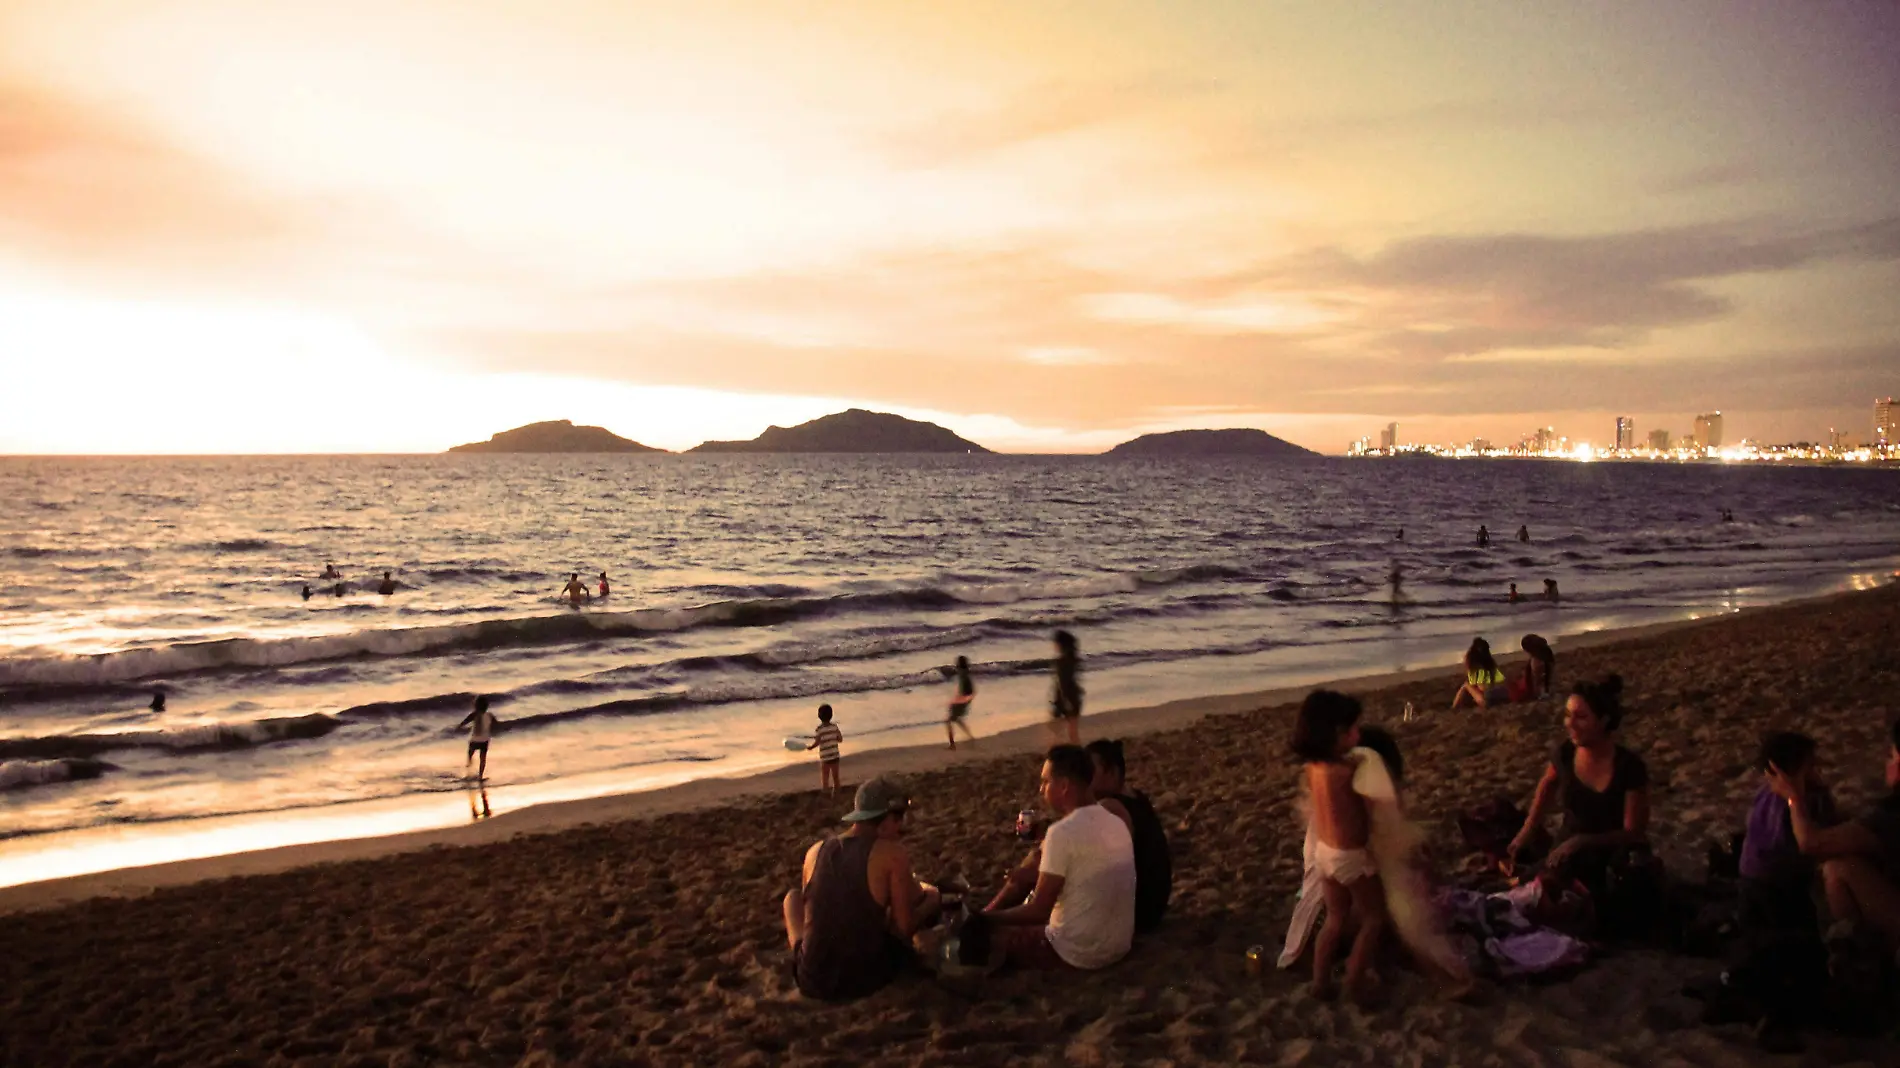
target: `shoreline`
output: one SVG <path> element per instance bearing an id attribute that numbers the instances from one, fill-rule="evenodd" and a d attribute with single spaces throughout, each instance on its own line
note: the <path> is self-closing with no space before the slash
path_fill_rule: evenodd
<path id="1" fill-rule="evenodd" d="M 275 874 L 309 866 L 375 859 L 437 849 L 472 847 L 575 829 L 734 806 L 742 802 L 786 794 L 811 793 L 812 764 L 802 762 L 735 776 L 710 776 L 652 788 L 541 802 L 467 823 L 268 847 L 28 881 L 0 888 L 0 915 L 49 909 L 97 898 L 137 897 L 160 889 L 222 879 Z M 1446 664 L 1236 693 L 1199 695 L 1087 714 L 1083 737 L 1138 736 L 1186 729 L 1206 719 L 1287 705 L 1320 686 L 1365 695 L 1455 675 L 1455 665 Z M 911 775 L 1038 753 L 1050 742 L 1047 729 L 1039 724 L 1006 729 L 951 753 L 941 744 L 916 744 L 870 749 L 846 757 L 848 784 L 876 775 Z M 1641 642 L 1665 634 L 1862 596 L 1890 582 L 1707 615 L 1555 636 L 1560 656 L 1604 645 Z M 1524 658 L 1517 651 L 1499 659 L 1511 666 Z M 269 816 L 237 819 L 245 823 L 268 824 Z M 472 803 L 478 787 L 466 789 Z"/>

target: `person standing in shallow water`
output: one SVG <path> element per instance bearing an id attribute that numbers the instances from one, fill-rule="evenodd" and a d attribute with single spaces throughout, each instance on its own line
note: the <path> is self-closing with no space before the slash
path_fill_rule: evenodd
<path id="1" fill-rule="evenodd" d="M 1481 524 L 1477 536 L 1476 544 L 1481 548 L 1488 547 L 1490 536 L 1486 525 Z"/>
<path id="2" fill-rule="evenodd" d="M 391 571 L 385 571 L 381 582 L 378 588 L 379 595 L 389 596 L 394 594 L 397 589 L 397 585 L 393 579 Z"/>
<path id="3" fill-rule="evenodd" d="M 975 739 L 967 721 L 968 711 L 974 697 L 974 687 L 967 656 L 958 656 L 955 663 L 954 674 L 956 692 L 949 705 L 945 726 L 950 750 L 957 749 L 953 728 L 960 726 L 973 747 Z"/>
<path id="4" fill-rule="evenodd" d="M 1055 678 L 1052 699 L 1051 734 L 1057 734 L 1059 725 L 1065 725 L 1069 744 L 1079 745 L 1079 720 L 1082 710 L 1083 691 L 1079 681 L 1080 662 L 1077 640 L 1073 634 L 1065 630 L 1057 630 L 1054 635 L 1057 654 L 1054 663 Z"/>
<path id="5" fill-rule="evenodd" d="M 585 584 L 580 581 L 577 573 L 571 573 L 570 578 L 561 591 L 561 595 L 567 598 L 572 606 L 578 608 L 588 600 L 589 594 Z"/>
<path id="6" fill-rule="evenodd" d="M 1527 526 L 1521 526 L 1517 534 L 1518 540 L 1522 543 L 1529 543 L 1530 537 Z"/>
<path id="7" fill-rule="evenodd" d="M 603 600 L 608 598 L 610 593 L 610 587 L 607 573 L 603 571 L 599 574 L 598 587 L 598 598 Z"/>
<path id="8" fill-rule="evenodd" d="M 470 728 L 467 756 L 465 760 L 465 774 L 469 763 L 473 762 L 479 752 L 480 766 L 476 777 L 478 781 L 485 779 L 486 764 L 491 736 L 497 720 L 489 710 L 489 699 L 485 696 L 477 696 L 472 712 L 457 726 Z"/>

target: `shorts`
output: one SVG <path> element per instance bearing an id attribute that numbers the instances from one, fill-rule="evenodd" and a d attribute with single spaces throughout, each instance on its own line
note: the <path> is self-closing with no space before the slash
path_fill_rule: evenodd
<path id="1" fill-rule="evenodd" d="M 948 708 L 948 718 L 952 720 L 960 720 L 966 716 L 969 708 L 969 703 L 951 703 Z"/>
<path id="2" fill-rule="evenodd" d="M 485 755 L 488 751 L 490 742 L 485 740 L 483 741 L 471 741 L 468 745 L 468 755 L 472 756 L 479 752 Z"/>
<path id="3" fill-rule="evenodd" d="M 821 758 L 820 762 L 822 766 L 836 765 L 840 763 L 840 756 L 833 756 L 826 758 Z"/>
<path id="4" fill-rule="evenodd" d="M 1010 966 L 1024 970 L 1072 970 L 1073 966 L 1061 958 L 1050 941 L 1047 926 L 1010 926 L 996 929 L 1004 949 L 1005 961 Z"/>
<path id="5" fill-rule="evenodd" d="M 1511 703 L 1510 688 L 1506 685 L 1495 685 L 1485 690 L 1485 700 L 1487 705 Z"/>
<path id="6" fill-rule="evenodd" d="M 1349 849 L 1339 849 L 1320 842 L 1314 842 L 1314 866 L 1326 878 L 1341 885 L 1349 885 L 1361 879 L 1377 875 L 1377 870 L 1369 851 L 1365 848 Z"/>

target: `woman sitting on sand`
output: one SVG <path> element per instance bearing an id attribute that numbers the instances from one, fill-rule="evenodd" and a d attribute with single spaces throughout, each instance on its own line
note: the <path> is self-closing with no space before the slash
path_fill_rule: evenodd
<path id="1" fill-rule="evenodd" d="M 1565 706 L 1565 726 L 1569 738 L 1554 749 L 1522 829 L 1509 846 L 1512 860 L 1543 831 L 1543 821 L 1553 804 L 1561 805 L 1564 835 L 1545 860 L 1545 868 L 1582 882 L 1596 900 L 1603 900 L 1608 870 L 1631 851 L 1646 851 L 1649 811 L 1647 766 L 1638 754 L 1615 743 L 1614 734 L 1623 718 L 1621 677 L 1613 674 L 1600 681 L 1577 683 Z"/>
<path id="2" fill-rule="evenodd" d="M 1456 710 L 1468 701 L 1481 709 L 1493 704 L 1504 704 L 1508 699 L 1505 675 L 1498 667 L 1486 640 L 1480 637 L 1474 639 L 1463 659 L 1466 680 L 1455 695 L 1451 709 Z"/>
<path id="3" fill-rule="evenodd" d="M 1521 641 L 1521 647 L 1528 657 L 1522 673 L 1512 679 L 1508 687 L 1508 699 L 1513 702 L 1533 701 L 1550 694 L 1553 685 L 1556 659 L 1554 651 L 1547 640 L 1536 634 L 1526 634 Z"/>

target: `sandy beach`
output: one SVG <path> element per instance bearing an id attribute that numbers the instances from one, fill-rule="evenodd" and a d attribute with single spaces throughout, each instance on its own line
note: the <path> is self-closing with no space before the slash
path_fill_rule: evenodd
<path id="1" fill-rule="evenodd" d="M 1168 922 L 1119 966 L 1094 975 L 997 977 L 971 1002 L 917 977 L 852 1006 L 826 1007 L 802 1001 L 790 983 L 777 901 L 795 878 L 799 855 L 849 804 L 811 792 L 812 769 L 508 812 L 463 829 L 246 854 L 0 890 L 0 1054 L 7 1065 L 842 1064 L 1119 1064 L 1672 1065 L 1900 1063 L 1900 1043 L 1814 1036 L 1800 1058 L 1767 1057 L 1741 1028 L 1703 1030 L 1680 987 L 1715 964 L 1630 950 L 1558 984 L 1489 986 L 1474 1005 L 1441 1003 L 1418 977 L 1402 973 L 1388 1005 L 1374 1012 L 1313 1002 L 1295 975 L 1247 976 L 1242 955 L 1250 944 L 1277 946 L 1300 874 L 1292 765 L 1283 753 L 1294 693 L 1186 701 L 1085 719 L 1085 737 L 1129 735 L 1130 782 L 1150 792 L 1175 842 L 1176 892 Z M 1899 678 L 1900 588 L 1888 588 L 1560 645 L 1559 683 L 1614 669 L 1628 680 L 1631 711 L 1621 741 L 1646 756 L 1654 782 L 1652 835 L 1673 872 L 1699 881 L 1706 843 L 1739 827 L 1758 780 L 1748 765 L 1761 730 L 1785 725 L 1813 733 L 1849 811 L 1875 795 Z M 1525 800 L 1559 731 L 1556 702 L 1449 714 L 1455 668 L 1359 682 L 1371 721 L 1390 725 L 1406 750 L 1411 808 L 1455 871 L 1460 863 L 1452 814 L 1498 793 Z M 986 738 L 976 750 L 897 749 L 845 762 L 847 785 L 877 771 L 903 774 L 917 805 L 908 833 L 921 875 L 993 886 L 1021 851 L 1009 823 L 1034 788 L 1039 730 Z M 1401 724 L 1406 701 L 1427 714 Z"/>

